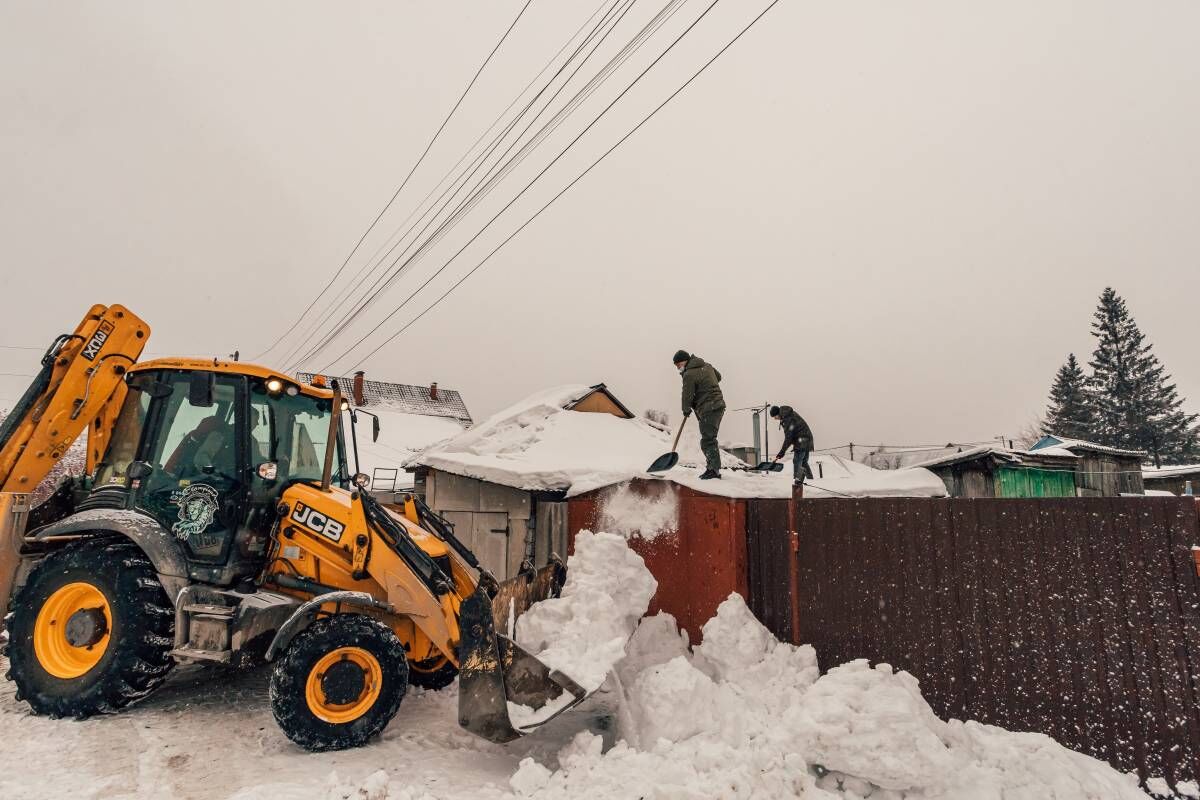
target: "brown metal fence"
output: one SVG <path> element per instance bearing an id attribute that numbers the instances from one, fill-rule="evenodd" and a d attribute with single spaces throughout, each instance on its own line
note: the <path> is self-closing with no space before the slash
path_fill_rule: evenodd
<path id="1" fill-rule="evenodd" d="M 1200 583 L 1191 547 L 1200 543 L 1197 502 L 1189 498 L 1074 498 L 1066 499 L 828 499 L 795 501 L 792 526 L 779 525 L 777 508 L 750 501 L 747 524 L 751 607 L 779 637 L 814 644 L 824 668 L 857 658 L 886 662 L 917 675 L 927 698 L 937 714 L 1048 734 L 1067 746 L 1147 777 L 1162 776 L 1173 782 L 1200 777 Z"/>

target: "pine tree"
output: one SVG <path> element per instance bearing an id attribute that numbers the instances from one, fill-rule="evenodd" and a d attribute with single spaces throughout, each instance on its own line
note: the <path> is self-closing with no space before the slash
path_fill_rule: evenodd
<path id="1" fill-rule="evenodd" d="M 1123 299 L 1110 287 L 1102 293 L 1092 326 L 1092 334 L 1099 341 L 1090 363 L 1092 370 L 1091 387 L 1095 400 L 1096 425 L 1094 439 L 1110 446 L 1146 451 L 1154 462 L 1178 463 L 1200 455 L 1200 431 L 1197 427 L 1198 414 L 1184 414 L 1177 389 L 1129 312 Z"/>
<path id="2" fill-rule="evenodd" d="M 1096 437 L 1096 418 L 1088 379 L 1079 364 L 1074 354 L 1070 354 L 1065 364 L 1058 370 L 1050 395 L 1050 403 L 1043 426 L 1043 432 L 1063 437 L 1088 440 Z"/>

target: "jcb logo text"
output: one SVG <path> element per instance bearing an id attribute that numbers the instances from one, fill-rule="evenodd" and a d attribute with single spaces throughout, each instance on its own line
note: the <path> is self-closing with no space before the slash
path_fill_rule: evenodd
<path id="1" fill-rule="evenodd" d="M 298 501 L 291 516 L 294 521 L 314 532 L 322 535 L 335 542 L 339 541 L 345 527 L 342 523 L 334 520 Z"/>

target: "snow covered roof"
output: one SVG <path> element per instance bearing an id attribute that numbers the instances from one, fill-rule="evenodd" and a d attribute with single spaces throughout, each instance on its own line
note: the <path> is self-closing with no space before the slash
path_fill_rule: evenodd
<path id="1" fill-rule="evenodd" d="M 929 469 L 973 460 L 984 457 L 990 457 L 998 461 L 1016 464 L 1021 464 L 1031 461 L 1040 461 L 1047 458 L 1054 459 L 1078 459 L 1079 455 L 1060 447 L 1049 447 L 1035 452 L 988 445 L 984 445 L 945 455 L 919 463 L 915 466 Z"/>
<path id="2" fill-rule="evenodd" d="M 650 475 L 644 470 L 659 456 L 670 450 L 673 435 L 643 419 L 569 410 L 594 387 L 580 384 L 557 387 L 532 395 L 458 435 L 425 450 L 407 463 L 411 467 L 422 466 L 526 490 L 564 491 L 569 497 L 635 478 L 665 479 L 710 494 L 732 497 L 789 497 L 791 493 L 790 462 L 783 473 L 759 474 L 732 470 L 747 465 L 731 455 L 722 453 L 723 480 L 700 481 L 698 476 L 704 465 L 696 423 L 687 424 L 679 441 L 680 465 L 665 473 Z M 942 481 L 926 470 L 881 471 L 832 456 L 818 455 L 811 460 L 814 473 L 825 473 L 805 488 L 807 496 L 941 496 L 946 493 Z"/>
<path id="3" fill-rule="evenodd" d="M 371 380 L 363 380 L 364 407 L 373 411 L 379 406 L 408 414 L 455 419 L 470 426 L 473 421 L 459 391 L 437 387 L 435 399 L 431 386 L 420 386 Z M 325 376 L 327 381 L 337 381 L 344 394 L 349 394 L 353 385 L 353 377 Z M 315 374 L 301 372 L 296 374 L 297 379 L 305 383 L 312 383 Z"/>
<path id="4" fill-rule="evenodd" d="M 1162 479 L 1187 476 L 1188 475 L 1200 474 L 1200 464 L 1194 464 L 1192 465 L 1182 465 L 1166 466 L 1158 468 L 1149 467 L 1142 469 L 1143 479 Z"/>
<path id="5" fill-rule="evenodd" d="M 365 406 L 365 410 L 377 415 L 380 419 L 380 433 L 378 442 L 371 441 L 372 421 L 365 413 L 359 415 L 356 433 L 359 461 L 356 470 L 372 476 L 374 489 L 387 491 L 413 486 L 413 476 L 405 471 L 404 464 L 415 455 L 429 446 L 461 434 L 465 428 L 464 423 L 456 419 L 407 413 L 382 406 Z M 352 444 L 348 432 L 346 442 L 348 447 Z"/>
<path id="6" fill-rule="evenodd" d="M 1083 440 L 1061 437 L 1053 435 L 1046 435 L 1031 447 L 1029 451 L 1038 451 L 1048 448 L 1060 448 L 1074 452 L 1079 450 L 1113 455 L 1142 458 L 1148 454 L 1144 451 L 1121 449 Z"/>

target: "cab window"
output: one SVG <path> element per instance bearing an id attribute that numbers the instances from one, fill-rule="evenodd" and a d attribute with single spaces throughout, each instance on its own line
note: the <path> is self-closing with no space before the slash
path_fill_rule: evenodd
<path id="1" fill-rule="evenodd" d="M 97 487 L 109 484 L 124 484 L 129 466 L 135 458 L 151 399 L 149 394 L 139 390 L 136 385 L 131 385 L 118 416 L 109 445 L 108 450 L 97 470 L 94 483 Z"/>
<path id="2" fill-rule="evenodd" d="M 167 480 L 192 481 L 203 475 L 216 475 L 237 480 L 237 442 L 235 423 L 237 389 L 234 381 L 224 376 L 215 376 L 211 405 L 195 405 L 190 394 L 190 374 L 182 374 L 168 379 L 172 387 L 171 395 L 164 399 L 165 407 L 161 416 L 162 428 L 147 459 Z"/>
<path id="3" fill-rule="evenodd" d="M 277 481 L 307 480 L 319 481 L 322 477 L 329 427 L 332 401 L 303 395 L 269 394 L 261 383 L 255 383 L 251 395 L 251 436 L 256 466 L 264 461 L 274 461 L 277 466 Z M 334 457 L 332 481 L 342 483 L 341 457 Z"/>

